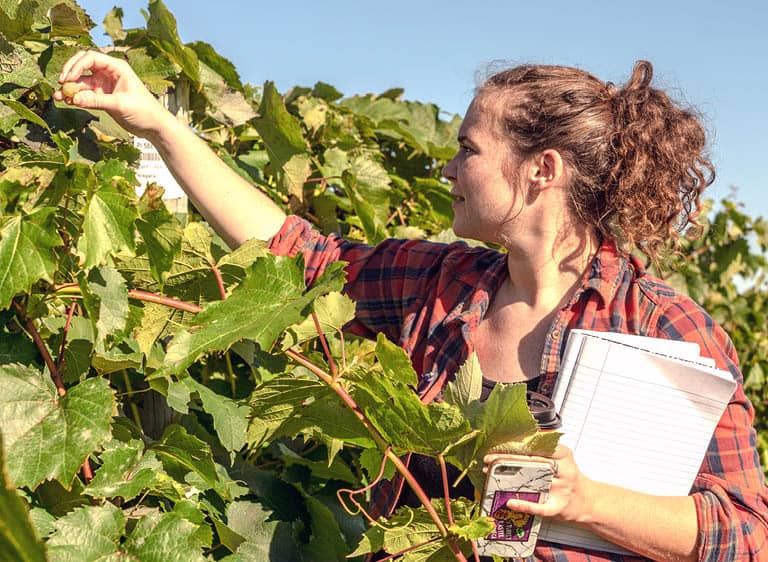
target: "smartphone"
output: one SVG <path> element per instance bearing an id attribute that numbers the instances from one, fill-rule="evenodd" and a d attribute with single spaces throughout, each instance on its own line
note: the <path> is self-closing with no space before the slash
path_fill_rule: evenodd
<path id="1" fill-rule="evenodd" d="M 532 459 L 526 456 L 511 456 L 495 461 L 489 466 L 481 505 L 481 514 L 493 517 L 495 524 L 495 530 L 485 538 L 476 541 L 480 555 L 496 555 L 504 557 L 526 557 L 532 554 L 536 544 L 541 523 L 540 517 L 513 511 L 506 507 L 506 502 L 511 499 L 519 499 L 539 503 L 546 501 L 555 469 L 554 461 L 543 459 Z"/>

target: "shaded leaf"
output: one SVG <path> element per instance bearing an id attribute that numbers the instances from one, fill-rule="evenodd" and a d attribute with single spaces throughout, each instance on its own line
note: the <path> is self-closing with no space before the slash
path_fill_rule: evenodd
<path id="1" fill-rule="evenodd" d="M 300 553 L 290 523 L 271 518 L 273 513 L 257 503 L 240 501 L 231 503 L 227 510 L 228 527 L 246 539 L 239 547 L 236 553 L 242 556 L 242 560 L 282 560 L 301 561 L 302 557 Z"/>
<path id="2" fill-rule="evenodd" d="M 185 377 L 180 380 L 171 382 L 168 391 L 169 395 L 174 394 L 184 405 L 183 409 L 175 408 L 186 414 L 186 405 L 190 398 L 190 394 L 197 393 L 200 398 L 203 410 L 212 416 L 214 428 L 221 443 L 228 452 L 233 453 L 241 449 L 246 444 L 246 434 L 250 409 L 241 402 L 219 394 L 190 377 Z"/>
<path id="3" fill-rule="evenodd" d="M 172 215 L 161 201 L 154 202 L 150 201 L 142 211 L 140 216 L 136 222 L 136 227 L 142 237 L 149 261 L 149 267 L 153 278 L 158 284 L 161 290 L 174 265 L 175 260 L 181 251 L 183 233 L 181 225 L 176 217 Z"/>

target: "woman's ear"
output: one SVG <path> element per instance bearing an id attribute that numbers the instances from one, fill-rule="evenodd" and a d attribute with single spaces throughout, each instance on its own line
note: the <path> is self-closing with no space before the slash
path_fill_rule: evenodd
<path id="1" fill-rule="evenodd" d="M 565 166 L 560 152 L 554 149 L 546 149 L 532 158 L 528 171 L 528 179 L 533 189 L 540 191 L 553 187 L 558 187 L 565 184 Z"/>

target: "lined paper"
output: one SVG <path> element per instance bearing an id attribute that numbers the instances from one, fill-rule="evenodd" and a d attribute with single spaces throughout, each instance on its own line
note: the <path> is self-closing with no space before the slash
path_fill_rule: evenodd
<path id="1" fill-rule="evenodd" d="M 736 383 L 730 373 L 701 363 L 698 359 L 698 345 L 670 346 L 667 340 L 634 336 L 642 339 L 642 347 L 609 339 L 600 334 L 578 332 L 573 346 L 570 340 L 563 362 L 563 370 L 570 374 L 560 382 L 560 414 L 563 421 L 561 442 L 573 450 L 575 460 L 582 472 L 592 479 L 654 495 L 688 495 L 715 428 L 736 387 Z M 541 538 L 548 541 L 618 552 L 626 551 L 575 526 L 547 521 L 542 526 Z"/>

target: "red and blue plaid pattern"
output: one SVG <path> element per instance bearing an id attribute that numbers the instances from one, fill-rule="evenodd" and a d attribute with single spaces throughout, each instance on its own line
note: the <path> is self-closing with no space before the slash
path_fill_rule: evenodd
<path id="1" fill-rule="evenodd" d="M 718 425 L 691 492 L 697 508 L 699 530 L 699 560 L 708 561 L 768 560 L 768 495 L 756 448 L 756 434 L 752 426 L 754 411 L 744 392 L 736 353 L 728 336 L 702 308 L 661 281 L 647 274 L 638 259 L 620 254 L 612 242 L 605 241 L 568 306 L 561 310 L 549 329 L 542 358 L 539 391 L 550 396 L 559 368 L 560 358 L 571 329 L 582 328 L 698 342 L 704 355 L 714 358 L 717 367 L 729 370 L 740 384 Z M 357 302 L 356 318 L 345 328 L 351 333 L 372 338 L 380 331 L 407 351 L 420 378 L 419 393 L 427 399 L 438 398 L 442 387 L 473 350 L 472 334 L 506 275 L 506 255 L 486 248 L 471 248 L 460 242 L 448 245 L 419 241 L 387 240 L 373 247 L 334 236 L 323 236 L 299 217 L 289 217 L 270 245 L 273 252 L 280 255 L 304 254 L 306 282 L 310 285 L 330 263 L 340 260 L 348 262 L 345 293 Z M 578 562 L 630 561 L 642 559 L 541 542 L 529 561 Z M 393 503 L 393 486 L 379 486 L 371 512 L 386 513 Z"/>

